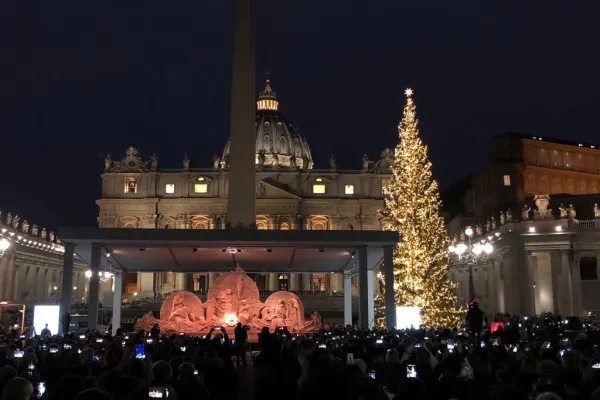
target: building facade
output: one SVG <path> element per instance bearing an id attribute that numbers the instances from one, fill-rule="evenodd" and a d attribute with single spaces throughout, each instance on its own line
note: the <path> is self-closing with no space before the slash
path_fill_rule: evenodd
<path id="1" fill-rule="evenodd" d="M 18 215 L 13 216 L 10 212 L 3 216 L 0 211 L 0 240 L 8 241 L 8 248 L 0 254 L 0 301 L 10 304 L 50 304 L 57 303 L 62 293 L 62 271 L 64 252 L 64 247 L 59 242 L 54 233 L 20 218 Z M 87 301 L 89 281 L 86 275 L 88 268 L 86 264 L 76 259 L 74 263 L 74 270 L 72 296 L 72 303 L 83 303 Z"/>
<path id="2" fill-rule="evenodd" d="M 597 145 L 563 141 L 518 134 L 503 134 L 492 139 L 492 156 L 489 166 L 473 179 L 464 196 L 464 209 L 448 221 L 447 228 L 454 244 L 469 242 L 464 232 L 468 225 L 474 232 L 471 242 L 491 242 L 495 248 L 491 255 L 474 263 L 455 258 L 451 279 L 458 283 L 457 294 L 462 302 L 474 296 L 487 313 L 504 312 L 529 315 L 547 312 L 564 315 L 583 315 L 587 312 L 596 313 L 600 308 L 599 288 L 600 248 L 594 238 L 600 228 L 598 203 L 600 203 L 600 151 Z"/>
<path id="3" fill-rule="evenodd" d="M 365 155 L 361 161 L 361 168 L 356 170 L 340 170 L 333 155 L 326 169 L 316 169 L 308 142 L 280 113 L 276 94 L 267 80 L 258 98 L 255 124 L 256 148 L 256 229 L 289 230 L 384 230 L 389 223 L 378 212 L 384 207 L 383 189 L 390 178 L 393 153 L 390 149 L 384 150 L 378 160 L 371 160 Z M 227 214 L 229 151 L 231 146 L 227 143 L 220 157 L 215 154 L 210 168 L 195 168 L 186 154 L 178 169 L 159 169 L 156 154 L 144 159 L 134 147 L 129 148 L 121 160 L 106 159 L 102 180 L 102 197 L 96 201 L 99 208 L 98 223 L 100 227 L 111 228 L 188 229 L 230 229 Z M 191 274 L 171 273 L 152 274 L 131 272 L 125 278 L 125 293 L 134 294 L 140 297 L 152 297 L 178 290 L 206 292 L 216 273 L 195 273 Z M 253 275 L 260 291 L 288 290 L 308 293 L 335 294 L 343 292 L 343 276 L 339 274 L 270 273 Z"/>

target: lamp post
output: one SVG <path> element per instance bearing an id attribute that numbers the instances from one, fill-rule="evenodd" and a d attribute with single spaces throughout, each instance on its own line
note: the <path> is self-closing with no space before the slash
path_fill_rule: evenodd
<path id="1" fill-rule="evenodd" d="M 493 236 L 488 236 L 487 240 L 483 239 L 478 241 L 472 241 L 474 230 L 469 226 L 465 229 L 464 233 L 467 239 L 466 243 L 464 242 L 459 242 L 458 244 L 449 246 L 449 250 L 452 254 L 456 255 L 458 260 L 461 260 L 468 264 L 469 272 L 469 300 L 471 301 L 475 300 L 475 292 L 473 274 L 473 264 L 486 261 L 488 257 L 494 250 L 492 243 Z"/>

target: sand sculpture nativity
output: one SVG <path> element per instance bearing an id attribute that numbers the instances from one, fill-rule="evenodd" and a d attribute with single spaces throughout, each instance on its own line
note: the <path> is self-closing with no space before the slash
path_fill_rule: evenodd
<path id="1" fill-rule="evenodd" d="M 155 319 L 151 311 L 136 321 L 136 328 L 148 331 L 157 323 L 162 333 L 183 333 L 191 335 L 196 335 L 205 333 L 215 326 L 219 326 L 232 329 L 239 322 L 247 326 L 251 330 L 258 331 L 266 327 L 271 331 L 281 327 L 286 327 L 288 331 L 298 333 L 309 333 L 321 329 L 321 318 L 318 313 L 313 312 L 309 321 L 304 321 L 304 309 L 301 301 L 293 292 L 281 291 L 275 292 L 268 297 L 264 303 L 260 302 L 259 292 L 255 282 L 238 265 L 233 272 L 225 273 L 218 277 L 210 286 L 205 304 L 193 293 L 182 291 L 176 292 L 164 300 L 160 312 L 160 319 Z"/>

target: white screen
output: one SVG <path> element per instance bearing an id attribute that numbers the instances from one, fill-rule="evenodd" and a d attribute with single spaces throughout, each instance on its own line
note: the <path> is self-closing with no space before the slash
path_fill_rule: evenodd
<path id="1" fill-rule="evenodd" d="M 400 307 L 396 307 L 396 323 L 397 329 L 410 329 L 412 325 L 413 328 L 418 329 L 421 323 L 420 313 L 420 309 L 417 307 L 402 307 L 398 306 Z"/>
<path id="2" fill-rule="evenodd" d="M 42 330 L 45 328 L 45 324 L 48 324 L 48 328 L 53 336 L 58 334 L 59 320 L 59 312 L 60 306 L 56 305 L 35 305 L 34 308 L 34 319 L 33 323 L 36 334 L 40 335 Z"/>

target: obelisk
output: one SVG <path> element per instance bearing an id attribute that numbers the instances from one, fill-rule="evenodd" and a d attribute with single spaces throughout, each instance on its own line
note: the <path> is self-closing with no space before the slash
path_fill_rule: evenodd
<path id="1" fill-rule="evenodd" d="M 254 48 L 254 17 L 253 0 L 235 0 L 234 21 L 234 39 L 232 75 L 230 145 L 227 219 L 232 226 L 242 224 L 246 226 L 255 223 L 255 202 L 256 184 L 255 155 L 256 147 L 255 124 L 255 92 L 254 85 L 255 81 Z"/>

